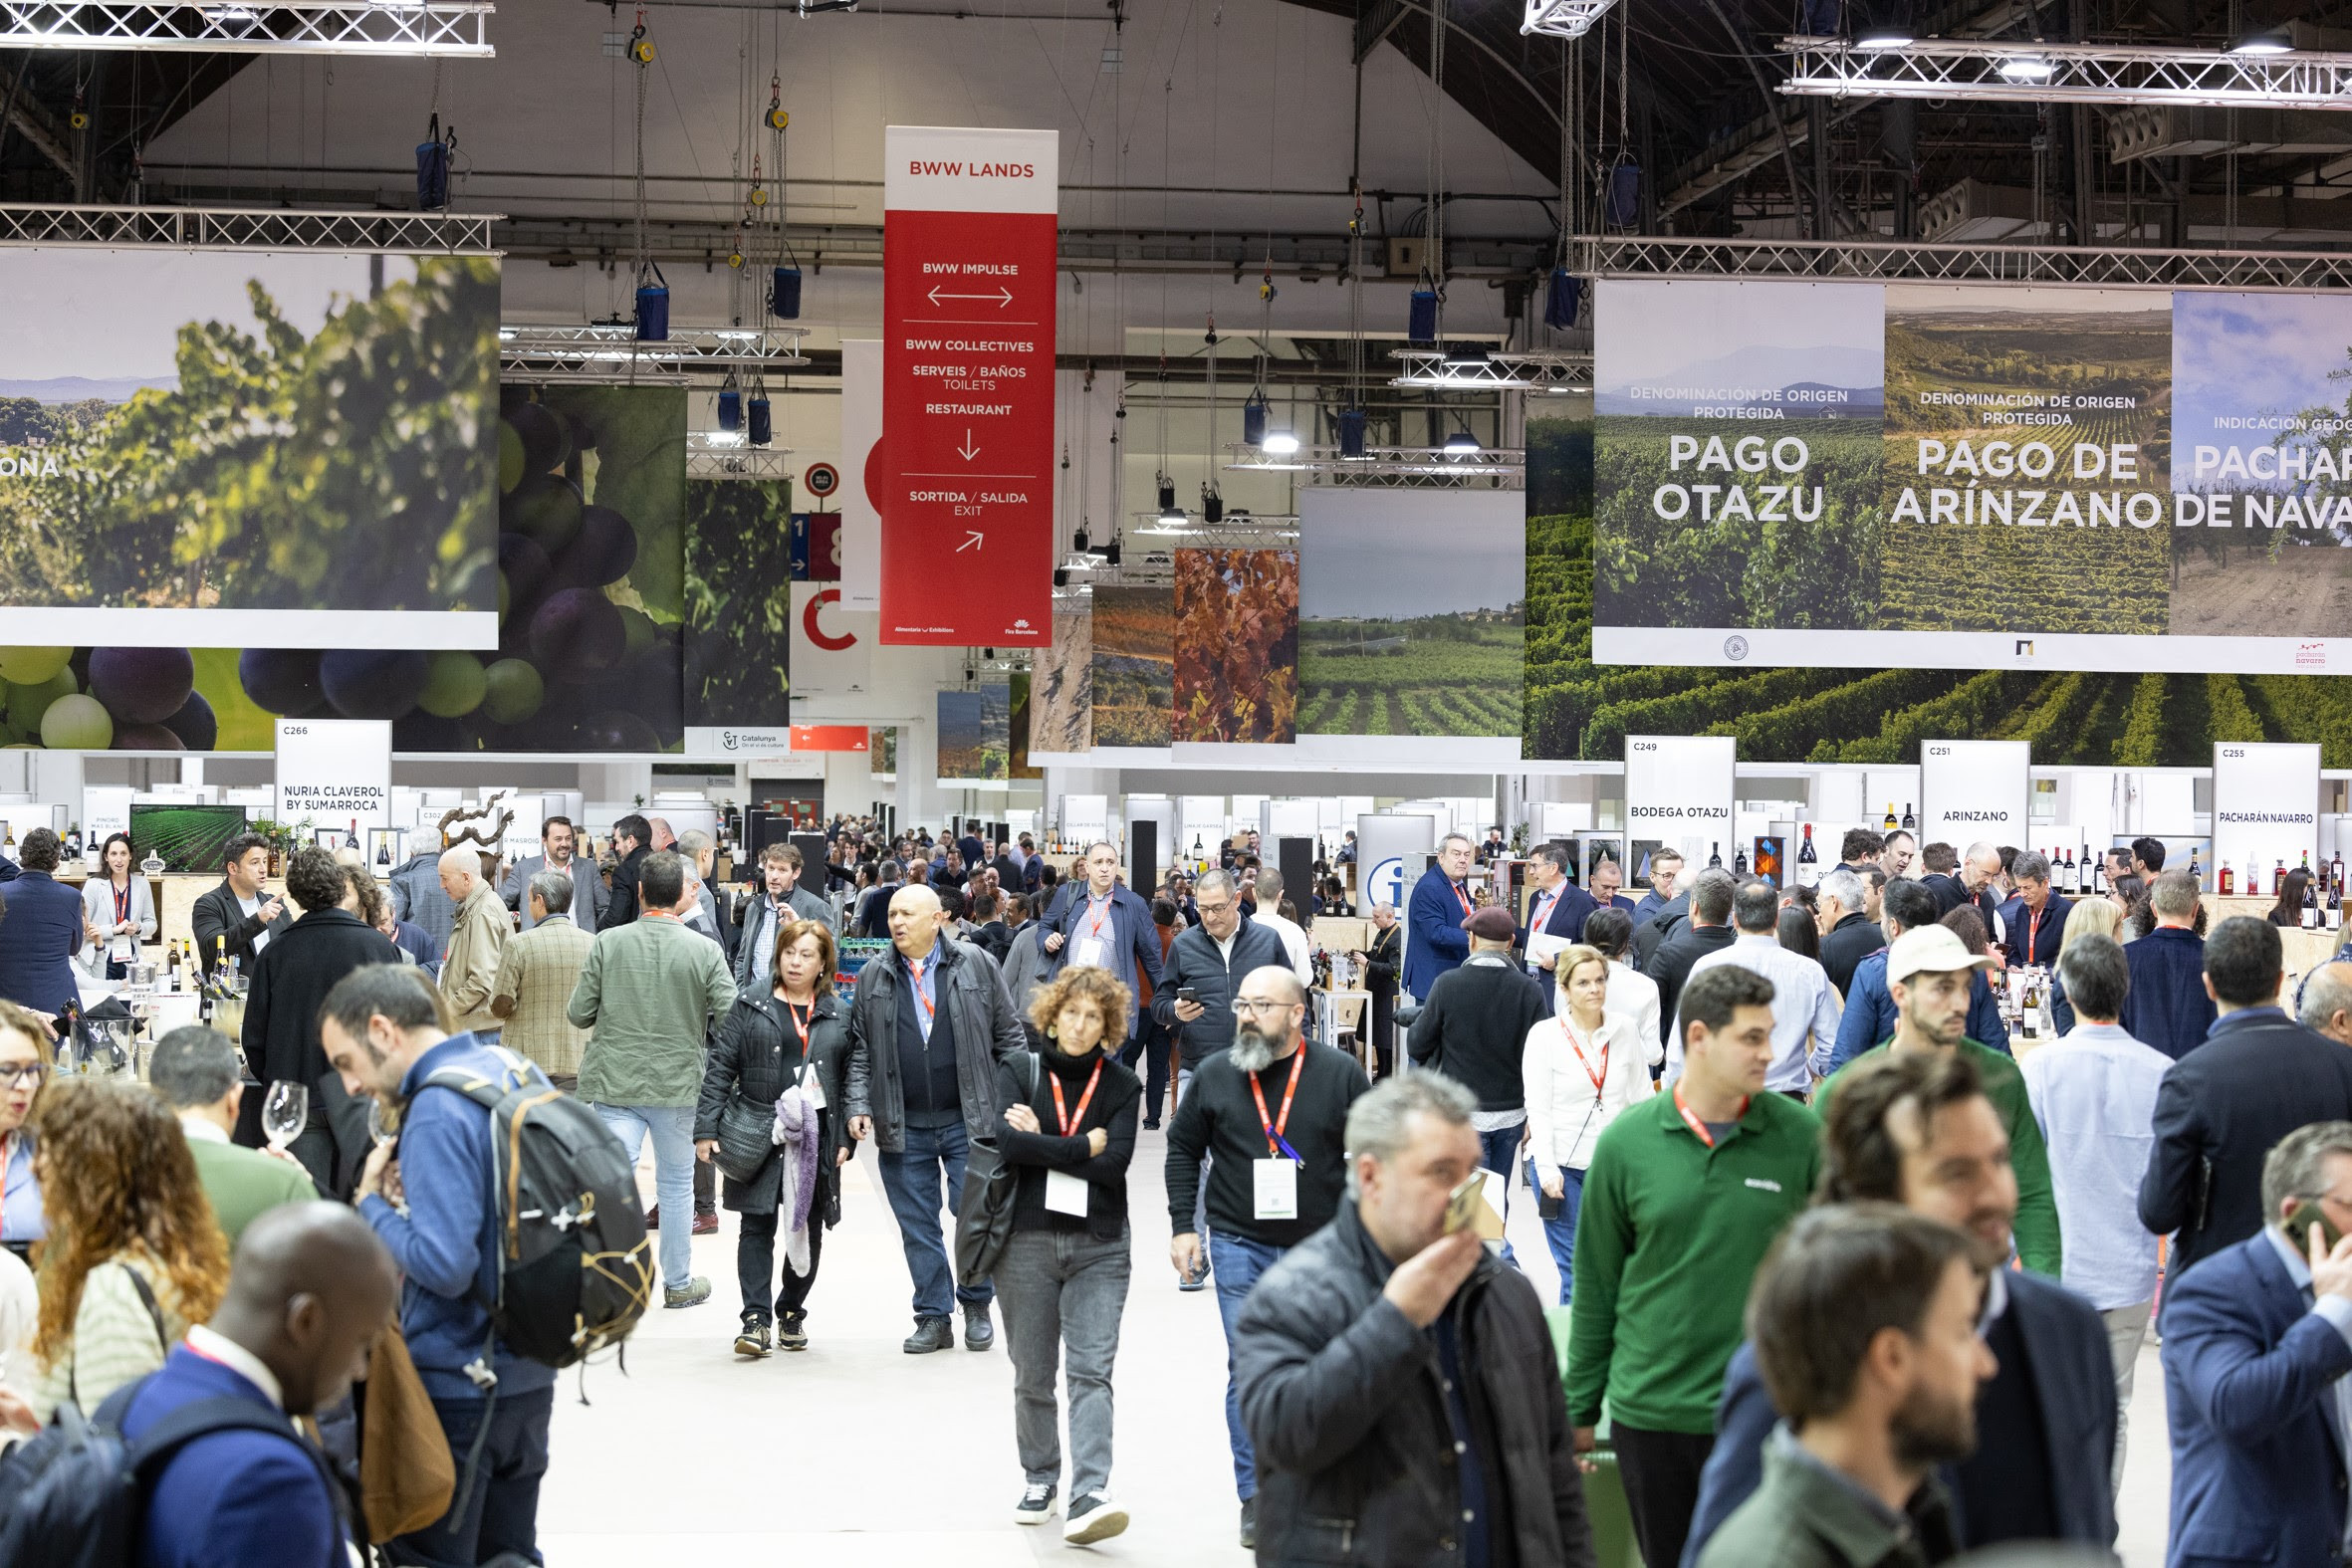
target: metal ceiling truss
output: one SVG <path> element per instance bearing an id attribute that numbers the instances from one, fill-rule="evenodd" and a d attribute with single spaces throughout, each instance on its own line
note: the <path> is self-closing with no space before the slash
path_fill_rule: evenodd
<path id="1" fill-rule="evenodd" d="M 1617 0 L 1527 0 L 1520 30 L 1523 35 L 1537 35 L 1573 39 L 1581 37 L 1615 4 Z"/>
<path id="2" fill-rule="evenodd" d="M 2291 51 L 2263 56 L 2171 46 L 2133 46 L 2005 40 L 1925 38 L 1900 47 L 1863 47 L 1842 39 L 1792 36 L 1778 46 L 1791 57 L 1791 75 L 1778 91 L 1795 96 L 1894 98 L 2030 103 L 2352 109 L 2352 55 Z"/>
<path id="3" fill-rule="evenodd" d="M 1592 389 L 1592 353 L 1588 350 L 1514 350 L 1497 348 L 1471 360 L 1438 349 L 1400 348 L 1391 351 L 1400 369 L 1388 382 L 1391 387 L 1473 391 L 1510 389 L 1562 393 Z"/>
<path id="4" fill-rule="evenodd" d="M 501 378 L 545 383 L 717 384 L 731 374 L 742 377 L 809 366 L 812 361 L 798 350 L 806 329 L 734 330 L 678 330 L 664 340 L 638 340 L 630 324 L 587 326 L 507 326 L 500 329 Z"/>
<path id="5" fill-rule="evenodd" d="M 73 0 L 0 0 L 0 48 L 400 57 L 434 56 L 487 58 L 495 55 L 485 29 L 495 6 L 487 0 L 230 0 L 208 4 Z"/>
<path id="6" fill-rule="evenodd" d="M 1573 240 L 1578 271 L 1597 277 L 1725 277 L 1862 281 L 2152 287 L 2256 291 L 2352 289 L 2352 253 L 2231 251 L 2227 250 L 1947 244 L 1913 242 L 1770 240 L 1603 235 Z"/>
<path id="7" fill-rule="evenodd" d="M 741 432 L 689 432 L 686 471 L 689 479 L 764 481 L 792 480 L 797 477 L 795 455 L 790 448 L 779 445 L 752 447 Z"/>
<path id="8" fill-rule="evenodd" d="M 0 204 L 0 244 L 107 249 L 150 248 L 213 251 L 302 251 L 493 255 L 492 226 L 502 220 L 497 215 L 382 211 L 315 211 L 263 208 L 214 208 Z"/>
<path id="9" fill-rule="evenodd" d="M 1367 447 L 1364 458 L 1342 457 L 1337 446 L 1301 446 L 1295 453 L 1276 455 L 1245 444 L 1229 445 L 1230 457 L 1224 471 L 1296 474 L 1305 484 L 1373 488 L 1462 488 L 1525 489 L 1526 451 L 1516 448 L 1490 448 L 1455 455 L 1441 448 Z"/>

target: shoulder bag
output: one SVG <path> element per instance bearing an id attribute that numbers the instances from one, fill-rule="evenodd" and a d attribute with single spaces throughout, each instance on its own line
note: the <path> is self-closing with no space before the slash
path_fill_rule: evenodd
<path id="1" fill-rule="evenodd" d="M 993 1133 L 970 1140 L 964 1189 L 955 1234 L 955 1257 L 959 1283 L 968 1287 L 988 1278 L 1011 1236 L 1019 1172 L 1004 1160 L 997 1137 Z M 1024 1060 L 1029 1098 L 1034 1101 L 1041 1068 L 1038 1053 L 1026 1052 Z"/>

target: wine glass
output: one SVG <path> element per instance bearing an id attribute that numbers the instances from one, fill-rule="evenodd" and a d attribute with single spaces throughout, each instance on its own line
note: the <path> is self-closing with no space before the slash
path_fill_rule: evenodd
<path id="1" fill-rule="evenodd" d="M 397 1112 L 387 1107 L 381 1098 L 371 1094 L 368 1098 L 368 1134 L 374 1144 L 380 1146 L 394 1142 L 397 1138 L 398 1120 Z"/>
<path id="2" fill-rule="evenodd" d="M 263 1108 L 263 1126 L 271 1149 L 281 1152 L 304 1131 L 307 1121 L 308 1085 L 286 1080 L 276 1080 L 269 1086 Z"/>

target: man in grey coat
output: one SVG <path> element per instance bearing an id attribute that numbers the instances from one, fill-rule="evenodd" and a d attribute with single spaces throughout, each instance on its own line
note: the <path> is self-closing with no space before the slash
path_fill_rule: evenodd
<path id="1" fill-rule="evenodd" d="M 805 862 L 801 851 L 790 843 L 770 843 L 760 851 L 759 866 L 762 886 L 742 912 L 735 969 L 739 990 L 761 989 L 755 983 L 774 967 L 777 936 L 783 926 L 797 920 L 814 920 L 832 930 L 834 923 L 830 906 L 824 900 L 797 885 Z"/>
<path id="2" fill-rule="evenodd" d="M 940 1223 L 942 1175 L 948 1215 L 959 1215 L 971 1141 L 992 1134 L 997 1123 L 996 1076 L 998 1061 L 1030 1049 L 997 963 L 982 949 L 946 938 L 939 898 L 928 886 L 908 886 L 891 896 L 888 914 L 893 954 L 862 967 L 850 1012 L 845 1097 L 853 1138 L 874 1140 L 884 1188 L 897 1221 L 914 1288 L 915 1331 L 901 1347 L 911 1355 L 949 1348 L 952 1307 L 963 1306 L 967 1349 L 986 1351 L 996 1337 L 988 1312 L 994 1289 L 988 1280 L 954 1282 L 948 1240 Z"/>
<path id="3" fill-rule="evenodd" d="M 527 895 L 532 878 L 543 871 L 555 871 L 573 880 L 575 892 L 571 918 L 579 928 L 591 933 L 598 929 L 611 895 L 595 865 L 576 861 L 577 831 L 575 824 L 564 815 L 551 815 L 542 823 L 542 854 L 521 858 L 509 868 L 500 885 L 500 894 L 509 908 L 519 912 L 520 930 L 528 931 L 536 924 Z"/>

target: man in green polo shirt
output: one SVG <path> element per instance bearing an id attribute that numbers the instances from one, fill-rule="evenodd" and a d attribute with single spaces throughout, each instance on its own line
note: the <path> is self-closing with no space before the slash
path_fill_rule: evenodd
<path id="1" fill-rule="evenodd" d="M 2013 1232 L 2017 1254 L 2026 1268 L 2054 1281 L 2060 1278 L 2061 1236 L 2045 1142 L 2032 1111 L 2023 1076 L 2012 1057 L 1965 1036 L 1973 971 L 1995 963 L 1991 957 L 1971 954 L 1957 934 L 1939 924 L 1906 930 L 1889 949 L 1886 978 L 1898 1017 L 1893 1039 L 1855 1058 L 1847 1068 L 1885 1052 L 1920 1050 L 1955 1051 L 1973 1061 L 2009 1138 L 2018 1197 Z M 1814 1103 L 1824 1118 L 1846 1067 L 1822 1083 Z"/>
<path id="2" fill-rule="evenodd" d="M 1749 969 L 1727 966 L 1695 974 L 1679 999 L 1685 1069 L 1671 1090 L 1624 1110 L 1599 1138 L 1584 1181 L 1579 1213 L 1566 1400 L 1579 1451 L 1591 1449 L 1606 1397 L 1612 1442 L 1643 1561 L 1670 1566 L 1680 1560 L 1714 1438 L 1714 1419 L 1728 1362 L 1743 1338 L 1742 1310 L 1755 1270 L 1783 1226 L 1805 1207 L 1820 1166 L 1819 1123 L 1811 1111 L 1784 1095 L 1764 1092 L 1772 1057 L 1772 982 Z"/>

